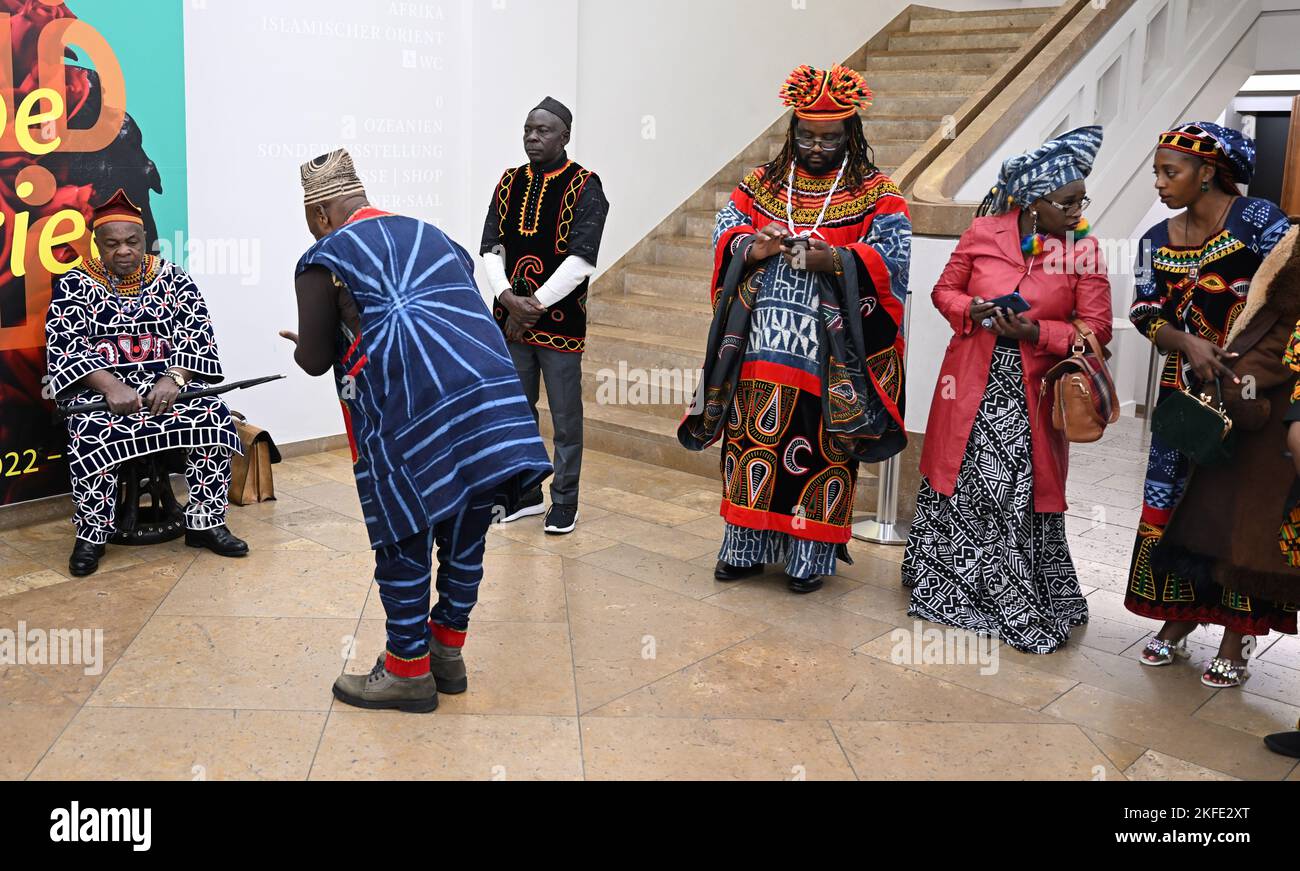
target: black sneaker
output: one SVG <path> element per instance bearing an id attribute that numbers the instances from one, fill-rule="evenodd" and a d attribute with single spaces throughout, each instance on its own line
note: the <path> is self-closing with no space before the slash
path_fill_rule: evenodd
<path id="1" fill-rule="evenodd" d="M 578 511 L 578 505 L 557 505 L 553 504 L 546 514 L 544 525 L 544 531 L 548 534 L 557 535 L 571 533 L 576 526 Z"/>
<path id="2" fill-rule="evenodd" d="M 521 497 L 520 501 L 514 505 L 504 505 L 498 504 L 494 509 L 494 514 L 501 518 L 495 522 L 502 523 L 508 523 L 526 517 L 542 514 L 545 510 L 542 492 L 538 489 Z"/>

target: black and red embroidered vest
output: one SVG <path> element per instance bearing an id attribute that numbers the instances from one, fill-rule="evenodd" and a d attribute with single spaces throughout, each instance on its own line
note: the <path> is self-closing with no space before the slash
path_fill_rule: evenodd
<path id="1" fill-rule="evenodd" d="M 568 257 L 568 244 L 578 200 L 587 182 L 596 176 L 571 160 L 549 172 L 540 172 L 527 165 L 506 171 L 497 187 L 494 199 L 507 273 L 514 293 L 521 296 L 533 295 Z M 588 283 L 586 280 L 544 314 L 534 327 L 524 332 L 523 341 L 528 344 L 571 353 L 580 353 L 585 349 Z M 493 308 L 495 320 L 504 329 L 507 317 L 504 308 L 498 301 Z"/>

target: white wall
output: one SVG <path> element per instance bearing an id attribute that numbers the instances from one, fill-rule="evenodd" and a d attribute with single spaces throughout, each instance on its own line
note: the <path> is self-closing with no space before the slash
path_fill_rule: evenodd
<path id="1" fill-rule="evenodd" d="M 660 0 L 640 4 L 621 0 L 579 0 L 579 100 L 588 139 L 583 141 L 593 169 L 600 173 L 611 202 L 611 213 L 602 250 L 602 266 L 612 264 L 783 113 L 776 93 L 792 68 L 803 63 L 825 66 L 844 60 L 907 6 L 906 0 Z M 932 0 L 924 5 L 957 10 L 1053 6 L 1061 0 Z"/>
<path id="2" fill-rule="evenodd" d="M 232 404 L 284 443 L 339 433 L 343 426 L 329 378 L 309 379 L 292 364 L 291 347 L 275 333 L 297 324 L 292 268 L 311 240 L 303 223 L 298 175 L 299 164 L 339 145 L 349 147 L 376 205 L 434 221 L 467 248 L 476 251 L 493 186 L 504 168 L 522 163 L 521 127 L 527 112 L 547 93 L 568 104 L 576 116 L 570 155 L 601 174 L 613 207 L 600 260 L 611 264 L 780 114 L 777 89 L 797 63 L 831 64 L 853 52 L 904 8 L 905 0 L 561 0 L 429 0 L 425 2 L 357 3 L 353 0 L 224 0 L 185 5 L 191 239 L 208 244 L 229 240 L 244 256 L 232 264 L 197 256 L 189 262 L 212 311 L 227 374 L 232 379 L 284 372 L 290 380 L 232 397 Z M 1052 5 L 1060 0 L 938 0 L 930 5 L 959 9 Z M 654 136 L 645 137 L 647 115 L 653 118 Z"/>
<path id="3" fill-rule="evenodd" d="M 294 265 L 312 241 L 304 222 L 298 167 L 302 162 L 341 145 L 349 148 L 376 205 L 435 221 L 463 239 L 469 226 L 462 211 L 471 182 L 464 170 L 469 145 L 465 2 L 458 0 L 412 4 L 360 4 L 346 0 L 225 0 L 185 6 L 189 185 L 191 238 L 203 243 L 234 238 L 250 253 L 240 268 L 192 261 L 190 265 L 211 309 L 227 377 L 234 379 L 284 372 L 290 380 L 230 396 L 231 404 L 285 443 L 342 432 L 341 414 L 330 378 L 310 379 L 292 363 L 292 346 L 275 334 L 282 328 L 296 329 L 297 313 L 293 285 Z"/>

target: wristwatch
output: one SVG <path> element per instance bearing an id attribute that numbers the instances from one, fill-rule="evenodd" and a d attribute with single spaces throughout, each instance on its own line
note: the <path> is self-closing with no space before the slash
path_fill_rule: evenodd
<path id="1" fill-rule="evenodd" d="M 176 383 L 178 388 L 183 390 L 189 380 L 184 375 L 178 368 L 170 368 L 164 371 L 163 376 L 169 377 Z"/>

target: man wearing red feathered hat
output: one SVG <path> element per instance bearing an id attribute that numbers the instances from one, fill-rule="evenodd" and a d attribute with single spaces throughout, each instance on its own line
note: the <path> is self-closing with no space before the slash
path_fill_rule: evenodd
<path id="1" fill-rule="evenodd" d="M 872 93 L 858 72 L 838 66 L 824 71 L 803 65 L 792 73 L 780 94 L 793 111 L 784 147 L 772 161 L 749 172 L 716 218 L 713 280 L 714 318 L 700 391 L 677 436 L 684 446 L 697 451 L 723 439 L 723 497 L 721 513 L 727 523 L 714 577 L 726 582 L 757 574 L 769 563 L 781 564 L 793 593 L 816 591 L 847 555 L 858 462 L 879 462 L 903 450 L 903 311 L 909 271 L 911 230 L 908 208 L 898 187 L 876 165 L 858 113 L 871 105 Z"/>

